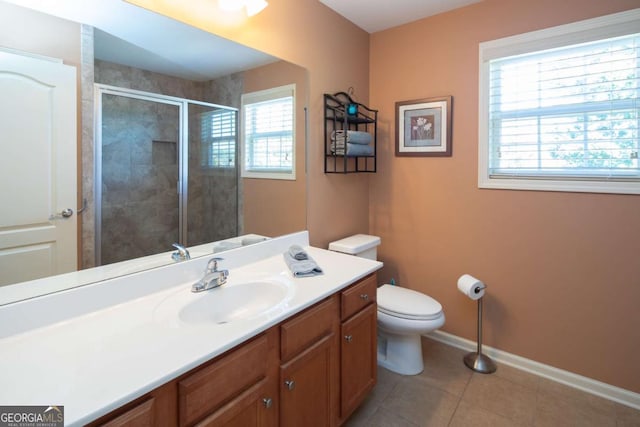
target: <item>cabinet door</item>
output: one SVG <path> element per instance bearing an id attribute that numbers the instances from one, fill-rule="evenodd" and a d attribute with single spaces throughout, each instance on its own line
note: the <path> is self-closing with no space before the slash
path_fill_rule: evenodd
<path id="1" fill-rule="evenodd" d="M 276 359 L 268 356 L 278 350 L 270 343 L 269 336 L 278 333 L 274 330 L 234 349 L 207 366 L 198 369 L 178 382 L 179 414 L 179 423 L 181 427 L 191 426 L 219 410 L 228 402 L 234 400 L 260 384 L 268 375 L 270 361 L 277 367 Z"/>
<path id="2" fill-rule="evenodd" d="M 376 333 L 377 311 L 375 304 L 371 304 L 342 324 L 341 331 L 341 417 L 344 421 L 362 401 L 366 395 L 375 385 L 377 372 L 377 337 Z"/>
<path id="3" fill-rule="evenodd" d="M 265 379 L 257 383 L 196 425 L 200 427 L 274 427 L 278 426 L 277 397 L 277 386 L 275 382 Z"/>
<path id="4" fill-rule="evenodd" d="M 334 425 L 336 420 L 334 403 L 335 390 L 334 362 L 336 355 L 335 333 L 323 338 L 281 367 L 280 384 L 281 395 L 280 418 L 280 425 L 284 427 L 311 427 L 315 426 L 322 427 Z"/>

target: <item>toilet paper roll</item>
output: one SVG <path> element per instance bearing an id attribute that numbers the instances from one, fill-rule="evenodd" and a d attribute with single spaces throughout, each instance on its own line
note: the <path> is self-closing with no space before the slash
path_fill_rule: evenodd
<path id="1" fill-rule="evenodd" d="M 459 290 L 473 300 L 477 300 L 484 296 L 486 286 L 483 282 L 476 278 L 468 274 L 464 274 L 458 279 L 457 286 Z"/>

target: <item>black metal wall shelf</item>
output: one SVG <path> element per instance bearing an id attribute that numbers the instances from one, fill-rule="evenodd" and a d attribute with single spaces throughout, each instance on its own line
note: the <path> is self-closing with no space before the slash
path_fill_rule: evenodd
<path id="1" fill-rule="evenodd" d="M 345 92 L 338 92 L 334 94 L 324 94 L 325 119 L 324 128 L 325 139 L 324 144 L 324 173 L 375 173 L 377 165 L 377 116 L 378 110 L 371 109 L 363 104 L 356 102 Z M 347 141 L 347 131 L 368 132 L 371 136 L 371 154 L 361 155 L 350 155 Z M 344 145 L 340 149 L 331 138 L 334 131 L 343 131 L 345 136 Z"/>

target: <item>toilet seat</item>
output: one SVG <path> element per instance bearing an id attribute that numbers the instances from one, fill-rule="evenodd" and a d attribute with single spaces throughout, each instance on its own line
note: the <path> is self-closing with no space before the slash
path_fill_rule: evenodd
<path id="1" fill-rule="evenodd" d="M 401 287 L 385 284 L 377 289 L 377 297 L 378 311 L 396 317 L 411 320 L 432 320 L 442 316 L 442 306 L 434 299 L 422 293 Z"/>

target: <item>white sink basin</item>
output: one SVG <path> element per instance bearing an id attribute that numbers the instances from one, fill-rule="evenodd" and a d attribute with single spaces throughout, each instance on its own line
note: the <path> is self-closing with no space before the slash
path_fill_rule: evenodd
<path id="1" fill-rule="evenodd" d="M 224 324 L 242 320 L 247 320 L 277 312 L 283 310 L 293 294 L 292 282 L 285 277 L 275 276 L 266 277 L 262 276 L 240 281 L 234 281 L 232 277 L 228 283 L 216 288 L 196 293 L 191 292 L 190 287 L 182 287 L 177 291 L 171 292 L 156 308 L 154 315 L 157 319 L 164 320 L 176 325 L 180 323 L 200 325 L 213 324 Z"/>
<path id="2" fill-rule="evenodd" d="M 179 317 L 183 322 L 192 323 L 205 323 L 209 322 L 219 324 L 227 323 L 239 319 L 248 319 L 262 314 L 276 307 L 286 299 L 288 292 L 288 288 L 285 284 L 275 281 L 261 281 L 238 284 L 229 286 L 225 285 L 209 290 L 201 292 L 199 298 L 183 307 L 179 312 Z"/>

